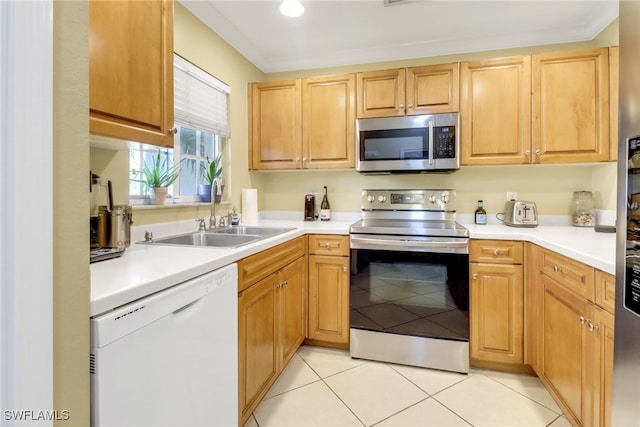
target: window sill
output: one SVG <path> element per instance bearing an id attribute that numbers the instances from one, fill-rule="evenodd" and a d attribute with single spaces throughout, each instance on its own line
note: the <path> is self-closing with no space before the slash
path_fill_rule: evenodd
<path id="1" fill-rule="evenodd" d="M 191 207 L 208 207 L 212 204 L 208 202 L 187 202 L 183 203 L 170 203 L 162 205 L 142 204 L 132 204 L 132 210 L 136 211 L 139 210 L 148 210 L 169 209 Z M 221 206 L 229 205 L 232 203 L 225 201 L 219 202 L 221 203 L 216 203 L 216 207 Z"/>

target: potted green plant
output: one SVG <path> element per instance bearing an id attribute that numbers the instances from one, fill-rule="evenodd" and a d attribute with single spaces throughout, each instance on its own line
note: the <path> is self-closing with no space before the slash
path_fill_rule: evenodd
<path id="1" fill-rule="evenodd" d="M 152 160 L 151 168 L 145 161 L 142 167 L 142 179 L 138 180 L 151 192 L 149 194 L 152 204 L 160 205 L 164 204 L 167 192 L 167 187 L 173 183 L 178 178 L 180 171 L 179 163 L 170 167 L 168 154 L 161 160 L 161 152 L 159 149 L 157 154 Z"/>
<path id="2" fill-rule="evenodd" d="M 211 187 L 214 181 L 220 186 L 220 191 L 215 196 L 215 202 L 217 203 L 221 202 L 222 192 L 225 186 L 221 184 L 222 169 L 221 156 L 219 153 L 215 158 L 211 160 L 207 156 L 207 165 L 203 164 L 202 166 L 204 170 L 204 183 L 199 185 L 199 191 L 198 193 L 202 202 L 211 202 Z"/>

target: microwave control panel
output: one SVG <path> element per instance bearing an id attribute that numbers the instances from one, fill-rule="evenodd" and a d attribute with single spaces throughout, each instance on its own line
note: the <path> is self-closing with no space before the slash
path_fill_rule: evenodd
<path id="1" fill-rule="evenodd" d="M 439 126 L 434 128 L 434 158 L 439 159 L 455 158 L 456 155 L 455 150 L 455 126 Z"/>

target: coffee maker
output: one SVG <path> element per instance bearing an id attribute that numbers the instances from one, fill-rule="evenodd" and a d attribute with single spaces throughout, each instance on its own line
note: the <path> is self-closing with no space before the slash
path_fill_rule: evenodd
<path id="1" fill-rule="evenodd" d="M 313 194 L 306 194 L 305 196 L 304 213 L 304 220 L 307 221 L 314 221 L 315 219 L 315 195 Z"/>

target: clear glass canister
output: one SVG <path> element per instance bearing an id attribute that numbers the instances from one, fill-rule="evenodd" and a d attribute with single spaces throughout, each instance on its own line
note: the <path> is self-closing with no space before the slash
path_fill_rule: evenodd
<path id="1" fill-rule="evenodd" d="M 592 227 L 596 225 L 595 206 L 591 191 L 574 191 L 571 203 L 571 217 L 573 226 L 586 227 Z"/>

